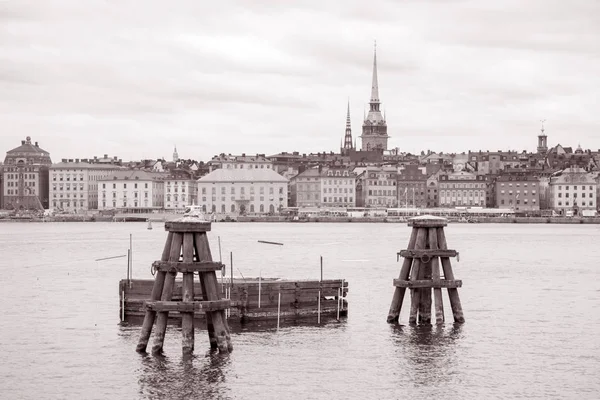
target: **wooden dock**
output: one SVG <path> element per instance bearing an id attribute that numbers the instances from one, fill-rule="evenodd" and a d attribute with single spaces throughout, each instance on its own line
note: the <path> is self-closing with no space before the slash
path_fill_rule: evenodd
<path id="1" fill-rule="evenodd" d="M 347 316 L 348 304 L 345 298 L 348 292 L 348 283 L 344 280 L 288 280 L 269 278 L 254 278 L 236 279 L 231 283 L 227 278 L 218 284 L 223 299 L 231 299 L 232 308 L 228 309 L 227 314 L 229 322 L 238 322 L 275 321 L 279 318 L 284 321 L 295 320 L 308 320 L 334 319 Z M 120 317 L 122 321 L 134 323 L 141 322 L 145 314 L 146 308 L 145 303 L 150 297 L 154 283 L 153 279 L 122 279 L 119 284 Z M 182 302 L 182 279 L 175 281 L 172 301 Z M 181 324 L 181 314 L 173 310 L 169 315 L 169 324 Z M 199 282 L 194 282 L 194 300 L 202 301 L 202 290 Z M 204 320 L 204 309 L 193 309 L 195 319 Z"/>

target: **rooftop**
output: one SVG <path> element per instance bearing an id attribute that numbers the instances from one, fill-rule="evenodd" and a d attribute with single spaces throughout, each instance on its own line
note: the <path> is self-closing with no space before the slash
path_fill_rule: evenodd
<path id="1" fill-rule="evenodd" d="M 202 183 L 213 182 L 288 182 L 288 179 L 280 175 L 271 169 L 218 169 L 210 173 L 199 179 L 198 182 Z"/>

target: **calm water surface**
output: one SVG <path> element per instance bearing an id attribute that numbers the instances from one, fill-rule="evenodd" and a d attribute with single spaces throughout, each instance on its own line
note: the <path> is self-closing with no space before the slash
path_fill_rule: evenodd
<path id="1" fill-rule="evenodd" d="M 159 258 L 167 235 L 159 223 L 150 231 L 142 223 L 4 223 L 0 225 L 0 322 L 0 397 L 4 399 L 255 399 L 347 399 L 454 398 L 458 399 L 553 398 L 597 399 L 600 395 L 600 259 L 600 226 L 455 224 L 445 228 L 449 247 L 460 252 L 460 262 L 453 261 L 454 275 L 464 283 L 459 291 L 467 323 L 459 327 L 449 323 L 441 327 L 392 327 L 385 322 L 393 292 L 392 281 L 400 272 L 395 253 L 406 247 L 411 229 L 402 224 L 214 224 L 209 236 L 214 257 L 218 257 L 217 239 L 220 235 L 224 261 L 233 253 L 235 275 L 319 279 L 319 255 L 324 257 L 324 278 L 346 278 L 350 285 L 348 319 L 319 326 L 284 326 L 278 331 L 272 328 L 235 331 L 232 337 L 235 352 L 226 356 L 210 353 L 205 331 L 196 332 L 196 355 L 187 361 L 181 357 L 181 333 L 176 327 L 168 328 L 164 357 L 144 356 L 135 353 L 140 327 L 119 325 L 118 281 L 126 275 L 126 258 L 96 262 L 97 258 L 127 254 L 130 232 L 134 238 L 134 278 L 151 278 L 150 264 Z M 261 245 L 257 240 L 284 242 L 284 246 Z M 445 291 L 446 320 L 452 320 Z M 406 298 L 401 323 L 408 320 Z"/>

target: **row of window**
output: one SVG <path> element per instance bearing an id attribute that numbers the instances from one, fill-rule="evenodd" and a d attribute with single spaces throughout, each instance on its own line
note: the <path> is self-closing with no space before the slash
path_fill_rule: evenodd
<path id="1" fill-rule="evenodd" d="M 68 174 L 64 180 L 69 181 L 71 181 L 71 176 L 69 175 Z M 84 180 L 84 176 L 82 175 L 79 176 L 79 181 L 83 181 Z M 61 181 L 63 181 L 63 177 L 64 176 L 60 175 L 58 180 Z M 72 181 L 77 181 L 77 176 L 74 175 Z M 56 175 L 53 175 L 53 181 L 57 181 L 57 179 Z"/>
<path id="2" fill-rule="evenodd" d="M 485 188 L 485 184 L 483 183 L 451 183 L 453 184 L 447 183 L 440 183 L 439 185 L 440 189 L 449 188 L 455 189 L 456 188 L 470 189 L 475 188 Z"/>
<path id="3" fill-rule="evenodd" d="M 222 196 L 219 201 L 225 202 L 226 200 L 226 196 Z M 214 196 L 211 198 L 212 202 L 216 202 L 218 197 Z M 264 196 L 260 196 L 258 201 L 265 201 L 265 197 Z M 250 196 L 249 201 L 255 201 L 255 197 L 254 196 Z M 275 200 L 272 196 L 268 199 L 271 203 Z M 233 195 L 230 199 L 233 203 L 236 199 Z M 207 197 L 202 197 L 202 201 L 205 202 L 207 201 Z M 279 199 L 280 203 L 281 201 L 282 203 L 283 199 L 281 196 Z M 244 196 L 242 196 L 240 200 L 245 200 Z"/>
<path id="4" fill-rule="evenodd" d="M 528 195 L 528 191 L 526 190 L 524 190 L 523 193 L 525 196 Z M 534 190 L 532 190 L 531 193 L 531 195 L 536 195 L 536 191 Z M 507 192 L 509 193 L 507 194 L 512 195 L 513 193 L 513 191 L 511 190 Z M 518 190 L 514 192 L 517 194 L 520 194 L 521 192 L 522 191 Z M 505 190 L 501 190 L 500 192 L 501 194 L 505 194 Z"/>
<path id="5" fill-rule="evenodd" d="M 21 173 L 19 174 L 6 174 L 6 179 L 7 181 L 11 179 L 34 179 L 36 178 L 36 174 L 32 174 L 26 173 L 25 174 Z"/>
<path id="6" fill-rule="evenodd" d="M 323 198 L 323 202 L 331 202 L 336 203 L 340 202 L 347 203 L 353 203 L 353 197 L 337 197 L 333 196 L 335 197 L 325 197 Z"/>
<path id="7" fill-rule="evenodd" d="M 588 197 L 590 198 L 594 197 L 593 194 L 593 192 L 589 192 L 591 193 L 588 193 Z M 586 193 L 584 191 L 582 194 L 581 192 L 581 197 L 584 198 L 586 197 Z M 558 192 L 558 198 L 561 198 L 563 193 Z M 573 193 L 573 198 L 577 198 L 578 193 Z M 565 198 L 569 198 L 569 193 L 565 193 Z"/>
<path id="8" fill-rule="evenodd" d="M 368 185 L 377 186 L 396 186 L 397 182 L 395 180 L 393 181 L 388 181 L 368 180 L 367 183 Z"/>
<path id="9" fill-rule="evenodd" d="M 575 185 L 573 186 L 573 190 L 578 190 L 578 186 L 581 190 L 586 190 L 586 186 L 584 185 L 579 186 Z M 589 188 L 590 192 L 591 191 L 595 190 L 593 186 L 590 185 Z M 570 186 L 566 185 L 568 186 L 565 186 L 565 190 L 570 190 Z M 558 190 L 562 190 L 562 185 L 558 185 Z"/>
<path id="10" fill-rule="evenodd" d="M 581 203 L 574 202 L 573 205 L 588 206 L 594 206 L 594 202 L 592 201 L 588 201 L 586 205 L 586 201 L 579 202 Z M 570 202 L 569 201 L 565 201 L 564 204 L 564 206 L 570 206 Z M 563 206 L 563 205 L 562 201 L 558 201 L 558 206 Z"/>
<path id="11" fill-rule="evenodd" d="M 134 192 L 134 198 L 138 198 L 138 193 L 140 192 Z M 112 192 L 112 198 L 116 198 L 116 192 Z M 144 192 L 144 198 L 148 198 L 148 192 Z M 106 192 L 103 192 L 102 194 L 102 198 L 106 198 Z M 127 198 L 127 192 L 123 192 L 123 197 L 126 198 Z M 183 195 L 184 197 L 186 196 L 184 195 Z M 168 197 L 169 199 L 169 196 Z"/>
<path id="12" fill-rule="evenodd" d="M 230 187 L 230 194 L 235 194 L 236 192 L 235 187 L 234 186 Z M 265 190 L 265 187 L 261 186 L 260 185 L 259 190 L 260 194 L 264 194 Z M 207 188 L 203 186 L 201 191 L 203 195 L 207 195 Z M 226 194 L 226 189 L 223 185 L 221 188 L 221 194 Z M 250 194 L 254 194 L 255 193 L 254 186 L 250 186 Z M 240 194 L 245 194 L 245 187 L 240 187 Z M 274 194 L 274 187 L 269 187 L 269 194 Z M 216 187 L 212 187 L 212 194 L 216 194 Z M 279 194 L 283 194 L 283 187 L 279 187 Z"/>
<path id="13" fill-rule="evenodd" d="M 536 183 L 532 182 L 531 183 L 530 181 L 529 186 L 533 187 L 536 187 Z M 528 187 L 528 183 L 524 182 L 523 185 L 523 187 Z M 515 183 L 515 187 L 520 187 L 520 183 Z M 508 186 L 511 187 L 514 185 L 512 183 L 508 183 Z M 505 186 L 505 183 L 501 183 L 500 186 Z"/>
<path id="14" fill-rule="evenodd" d="M 325 179 L 327 180 L 323 180 L 323 183 L 327 185 L 354 185 L 355 183 L 355 181 L 354 180 L 346 179 L 337 180 Z"/>
<path id="15" fill-rule="evenodd" d="M 25 181 L 27 182 L 23 182 L 23 186 L 28 187 L 35 187 L 35 181 Z M 7 187 L 15 187 L 20 186 L 17 182 L 9 181 L 11 182 L 7 182 Z"/>
<path id="16" fill-rule="evenodd" d="M 117 184 L 115 183 L 113 183 L 112 186 L 113 189 L 116 189 Z M 133 186 L 136 190 L 138 187 L 138 183 L 134 183 L 134 186 Z M 144 183 L 144 188 L 148 189 L 148 183 Z M 127 183 L 123 183 L 123 188 L 126 189 L 127 187 Z M 102 186 L 103 189 L 106 189 L 106 183 L 103 183 Z"/>
<path id="17" fill-rule="evenodd" d="M 338 193 L 338 188 L 325 188 L 324 191 L 324 193 Z M 339 193 L 353 193 L 353 188 L 343 188 L 343 192 L 341 187 L 340 189 L 339 187 Z"/>
<path id="18" fill-rule="evenodd" d="M 513 205 L 513 201 L 514 200 L 510 199 L 506 201 L 508 205 Z M 514 204 L 519 205 L 521 204 L 521 200 L 520 199 L 516 199 Z M 528 205 L 528 199 L 523 199 L 523 205 Z M 505 199 L 501 199 L 500 203 L 501 205 L 505 205 Z M 532 199 L 531 202 L 535 205 L 537 201 L 535 200 L 537 199 Z"/>
<path id="19" fill-rule="evenodd" d="M 369 196 L 392 196 L 396 197 L 396 190 L 369 190 L 368 192 Z"/>
<path id="20" fill-rule="evenodd" d="M 56 197 L 63 198 L 63 194 L 62 193 L 58 195 L 55 192 L 53 195 L 53 198 L 58 198 Z M 64 196 L 67 198 L 71 198 L 70 193 L 68 193 Z M 84 194 L 82 192 L 79 197 L 82 198 L 84 198 Z M 77 194 L 73 194 L 73 198 L 77 198 Z"/>

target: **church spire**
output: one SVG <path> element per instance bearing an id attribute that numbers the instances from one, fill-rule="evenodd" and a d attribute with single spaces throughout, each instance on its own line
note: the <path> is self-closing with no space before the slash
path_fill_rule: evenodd
<path id="1" fill-rule="evenodd" d="M 376 104 L 378 105 L 380 103 L 379 96 L 378 84 L 377 65 L 376 42 L 375 40 L 374 47 L 373 72 L 372 73 L 372 84 L 370 104 L 371 104 L 371 110 L 373 110 L 373 105 Z"/>
<path id="2" fill-rule="evenodd" d="M 346 125 L 344 141 L 343 147 L 343 151 L 346 152 L 351 149 L 353 148 L 352 139 L 351 127 L 350 110 L 349 100 L 348 98 L 347 108 Z"/>
<path id="3" fill-rule="evenodd" d="M 179 160 L 177 149 L 175 144 L 173 154 L 173 162 L 177 163 Z"/>

